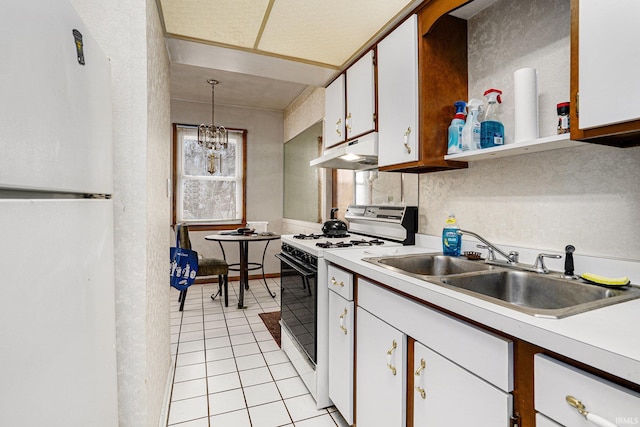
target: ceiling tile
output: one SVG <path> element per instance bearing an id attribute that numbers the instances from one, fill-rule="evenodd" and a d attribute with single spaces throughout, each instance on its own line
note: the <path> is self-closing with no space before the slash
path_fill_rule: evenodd
<path id="1" fill-rule="evenodd" d="M 276 54 L 300 58 L 304 60 L 337 66 L 341 66 L 366 44 L 388 23 L 408 5 L 413 2 L 406 0 L 387 0 L 381 1 L 359 0 L 325 0 L 319 1 L 275 0 L 268 20 L 258 46 L 260 50 Z"/>
<path id="2" fill-rule="evenodd" d="M 160 0 L 167 34 L 245 48 L 253 48 L 259 33 L 269 1 L 264 0 Z"/>
<path id="3" fill-rule="evenodd" d="M 248 107 L 282 111 L 290 104 L 306 89 L 307 85 L 248 75 L 187 65 L 172 63 L 171 68 L 170 92 L 172 99 L 177 99 L 207 103 L 211 103 L 211 86 L 207 83 L 207 79 L 216 79 L 220 82 L 215 89 L 215 100 L 216 104 Z"/>

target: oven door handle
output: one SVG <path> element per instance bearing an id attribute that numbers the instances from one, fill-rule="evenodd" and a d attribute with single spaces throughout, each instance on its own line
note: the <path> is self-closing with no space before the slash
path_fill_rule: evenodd
<path id="1" fill-rule="evenodd" d="M 289 258 L 282 254 L 275 254 L 275 256 L 283 262 L 284 262 L 289 266 L 305 277 L 313 277 L 317 274 L 316 273 L 315 271 L 311 271 L 304 268 L 296 263 L 295 263 Z"/>

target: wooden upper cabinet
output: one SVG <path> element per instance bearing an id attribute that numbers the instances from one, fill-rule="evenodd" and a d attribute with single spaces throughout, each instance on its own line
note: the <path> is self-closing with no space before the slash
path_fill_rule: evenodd
<path id="1" fill-rule="evenodd" d="M 444 160 L 447 148 L 448 128 L 455 112 L 453 104 L 456 100 L 468 100 L 467 33 L 467 24 L 465 20 L 449 16 L 448 12 L 466 3 L 464 0 L 433 0 L 417 13 L 417 45 L 418 75 L 417 86 L 418 102 L 417 159 L 397 164 L 380 166 L 380 171 L 428 172 L 460 168 L 465 168 L 468 163 Z M 380 127 L 386 121 L 380 112 Z M 381 146 L 387 142 L 380 139 Z M 384 101 L 379 98 L 379 105 Z M 380 80 L 379 85 L 386 84 Z"/>
<path id="2" fill-rule="evenodd" d="M 640 68 L 640 57 L 637 53 L 637 43 L 634 38 L 637 18 L 640 14 L 640 3 L 635 0 L 617 0 L 613 2 L 607 2 L 572 0 L 571 47 L 571 139 L 622 147 L 640 145 L 640 85 L 636 76 Z"/>

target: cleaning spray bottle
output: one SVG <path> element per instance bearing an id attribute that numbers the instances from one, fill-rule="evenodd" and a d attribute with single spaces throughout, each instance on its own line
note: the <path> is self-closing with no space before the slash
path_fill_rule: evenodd
<path id="1" fill-rule="evenodd" d="M 502 91 L 495 89 L 489 89 L 483 94 L 487 97 L 488 105 L 484 119 L 481 123 L 481 148 L 488 148 L 496 146 L 502 146 L 504 143 L 504 127 L 499 118 L 498 113 L 498 104 L 502 102 L 501 97 Z"/>
<path id="2" fill-rule="evenodd" d="M 442 234 L 443 252 L 444 255 L 453 256 L 459 256 L 461 248 L 461 237 L 458 233 L 459 227 L 454 213 L 450 213 L 444 225 Z"/>
<path id="3" fill-rule="evenodd" d="M 456 109 L 456 111 L 454 118 L 451 123 L 448 129 L 448 145 L 447 154 L 456 154 L 460 152 L 461 135 L 465 122 L 465 111 L 466 103 L 463 101 L 458 101 L 453 104 Z"/>
<path id="4" fill-rule="evenodd" d="M 479 99 L 470 99 L 467 106 L 468 110 L 468 117 L 462 131 L 461 151 L 466 151 L 478 149 L 480 148 L 480 137 L 481 125 L 479 121 L 479 117 L 483 105 L 483 101 Z"/>

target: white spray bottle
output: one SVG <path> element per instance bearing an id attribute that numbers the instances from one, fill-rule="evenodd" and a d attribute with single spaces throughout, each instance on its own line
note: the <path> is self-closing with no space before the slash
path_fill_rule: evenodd
<path id="1" fill-rule="evenodd" d="M 479 120 L 479 116 L 483 105 L 483 101 L 479 99 L 470 99 L 467 105 L 468 111 L 467 120 L 462 130 L 461 151 L 467 151 L 480 149 L 480 138 L 481 124 Z"/>

